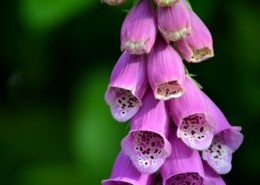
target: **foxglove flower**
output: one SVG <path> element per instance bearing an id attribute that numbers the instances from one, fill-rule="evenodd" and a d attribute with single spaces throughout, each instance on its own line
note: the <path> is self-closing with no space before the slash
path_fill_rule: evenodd
<path id="1" fill-rule="evenodd" d="M 185 72 L 183 63 L 179 55 L 170 45 L 165 42 L 161 36 L 158 36 L 155 44 L 152 50 L 147 57 L 147 68 L 148 78 L 151 86 L 153 90 L 154 95 L 156 99 L 166 100 L 179 97 L 183 94 L 184 90 L 183 86 L 183 82 L 185 78 Z"/>
<path id="2" fill-rule="evenodd" d="M 141 100 L 144 94 L 148 84 L 148 81 L 146 71 L 146 63 L 143 56 L 131 55 L 126 52 L 124 52 L 119 59 L 114 68 L 111 76 L 110 81 L 105 97 L 106 102 L 110 105 L 111 111 L 114 118 L 119 121 L 126 121 L 132 117 L 138 110 L 142 104 Z"/>
<path id="3" fill-rule="evenodd" d="M 186 61 L 191 62 L 199 62 L 207 59 L 214 56 L 213 45 L 212 37 L 210 32 L 208 29 L 199 17 L 192 11 L 190 12 L 191 16 L 191 30 L 192 34 L 191 34 L 184 39 L 182 39 L 176 42 L 176 44 L 178 47 L 180 52 L 186 60 Z"/>
<path id="4" fill-rule="evenodd" d="M 160 6 L 171 6 L 176 3 L 180 1 L 181 0 L 154 0 L 155 3 Z"/>
<path id="5" fill-rule="evenodd" d="M 224 181 L 221 176 L 214 171 L 205 161 L 203 161 L 203 165 L 205 174 L 205 177 L 209 180 L 207 181 L 212 182 L 208 184 L 210 185 L 226 185 Z"/>
<path id="6" fill-rule="evenodd" d="M 212 141 L 213 137 L 214 130 L 216 122 L 212 117 L 209 112 L 208 107 L 204 98 L 202 92 L 194 81 L 188 76 L 186 76 L 184 86 L 185 84 L 185 93 L 181 97 L 174 99 L 169 100 L 168 103 L 173 119 L 178 128 L 177 133 L 178 138 L 180 138 L 191 148 L 199 150 L 203 150 L 209 147 Z"/>
<path id="7" fill-rule="evenodd" d="M 155 12 L 151 6 L 149 0 L 142 0 L 130 10 L 123 23 L 121 30 L 121 48 L 122 52 L 123 50 L 127 51 L 132 54 L 140 54 L 149 53 L 155 41 L 157 32 L 156 17 Z"/>
<path id="8" fill-rule="evenodd" d="M 153 183 L 154 178 L 153 175 L 143 174 L 140 173 L 133 165 L 131 161 L 128 156 L 127 156 L 121 151 L 118 156 L 114 164 L 114 165 L 111 176 L 110 177 L 108 180 L 104 180 L 102 181 L 102 185 L 115 185 L 119 184 L 124 185 L 152 185 Z"/>
<path id="9" fill-rule="evenodd" d="M 215 135 L 211 144 L 210 147 L 202 152 L 202 156 L 215 171 L 220 174 L 224 174 L 228 173 L 231 169 L 231 167 L 232 153 L 236 151 L 239 147 L 241 144 L 243 140 L 243 135 L 239 132 L 241 131 L 241 127 L 235 126 L 231 126 L 228 122 L 224 115 L 221 111 L 208 96 L 204 94 L 205 99 L 208 103 L 209 109 L 210 114 L 214 117 L 217 122 L 217 125 L 214 133 Z"/>
<path id="10" fill-rule="evenodd" d="M 130 133 L 123 139 L 121 143 L 122 149 L 131 159 L 138 170 L 142 173 L 153 173 L 159 169 L 171 152 L 171 146 L 169 142 L 166 138 L 168 134 L 169 126 L 169 113 L 165 106 L 164 101 L 159 101 L 154 98 L 152 91 L 148 89 L 143 99 L 143 105 L 135 116 L 131 120 L 130 129 Z"/>
<path id="11" fill-rule="evenodd" d="M 190 11 L 191 11 L 184 0 L 179 0 L 181 1 L 177 3 L 172 6 L 168 7 L 163 7 L 157 6 L 157 11 L 158 27 L 163 37 L 168 41 L 177 41 L 177 40 L 186 38 L 187 36 L 191 34 L 190 15 Z"/>
<path id="12" fill-rule="evenodd" d="M 200 185 L 205 184 L 206 180 L 205 178 L 204 180 L 204 172 L 202 162 L 198 151 L 190 148 L 183 143 L 181 139 L 177 138 L 176 133 L 176 127 L 173 125 L 170 132 L 169 137 L 170 142 L 172 146 L 172 150 L 171 154 L 165 161 L 165 162 L 161 168 L 160 171 L 163 181 L 163 185 L 181 185 L 185 184 Z"/>
<path id="13" fill-rule="evenodd" d="M 105 3 L 109 5 L 118 5 L 126 1 L 124 0 L 101 0 L 102 3 Z"/>

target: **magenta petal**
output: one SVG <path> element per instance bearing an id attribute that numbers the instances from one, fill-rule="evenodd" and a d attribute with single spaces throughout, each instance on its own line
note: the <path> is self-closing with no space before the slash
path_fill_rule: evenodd
<path id="1" fill-rule="evenodd" d="M 186 60 L 186 61 L 191 62 L 199 62 L 207 59 L 214 56 L 213 45 L 212 37 L 210 32 L 203 22 L 202 21 L 192 10 L 191 12 L 191 34 L 184 39 L 183 40 L 179 40 L 175 43 L 178 47 L 180 52 Z"/>
<path id="2" fill-rule="evenodd" d="M 183 63 L 179 55 L 173 48 L 173 47 L 168 44 L 164 41 L 162 37 L 158 36 L 155 44 L 152 50 L 147 57 L 147 71 L 150 84 L 153 90 L 154 95 L 156 99 L 166 100 L 179 97 L 183 94 L 184 91 L 183 82 L 185 78 L 185 72 Z"/>
<path id="3" fill-rule="evenodd" d="M 215 131 L 215 135 L 211 144 L 209 148 L 203 151 L 202 156 L 215 171 L 220 174 L 224 174 L 228 173 L 231 169 L 232 154 L 238 149 L 241 144 L 243 140 L 243 135 L 239 132 L 241 131 L 241 127 L 237 127 L 237 126 L 232 127 L 228 122 L 224 115 L 221 111 L 214 103 L 205 93 L 204 97 L 208 105 L 210 114 L 212 115 L 217 122 L 217 125 Z"/>
<path id="4" fill-rule="evenodd" d="M 114 164 L 114 166 L 110 177 L 108 180 L 104 180 L 102 181 L 102 185 L 119 185 L 117 184 L 124 185 L 151 185 L 153 184 L 154 176 L 152 175 L 142 174 L 133 166 L 131 161 L 128 156 L 127 156 L 121 151 L 118 156 Z"/>
<path id="5" fill-rule="evenodd" d="M 198 151 L 190 148 L 183 143 L 181 139 L 177 138 L 176 134 L 176 130 L 175 126 L 172 126 L 169 136 L 169 140 L 172 146 L 172 150 L 171 154 L 165 161 L 165 162 L 161 168 L 160 171 L 163 181 L 163 185 L 173 185 L 171 184 L 180 185 L 187 184 L 202 185 L 204 181 L 204 172 L 201 159 Z"/>
<path id="6" fill-rule="evenodd" d="M 166 138 L 168 134 L 169 126 L 169 114 L 167 110 L 163 101 L 159 101 L 155 99 L 150 89 L 148 89 L 143 99 L 143 105 L 135 116 L 131 119 L 131 129 L 129 134 L 123 139 L 121 143 L 122 149 L 130 158 L 133 162 L 137 169 L 142 173 L 153 173 L 159 169 L 171 152 L 171 146 L 169 142 Z"/>
<path id="7" fill-rule="evenodd" d="M 186 38 L 187 36 L 191 34 L 190 15 L 190 11 L 191 11 L 184 0 L 179 0 L 181 1 L 177 3 L 172 6 L 168 7 L 163 7 L 157 6 L 157 11 L 158 27 L 163 37 L 168 41 L 177 41 L 177 40 Z"/>
<path id="8" fill-rule="evenodd" d="M 205 161 L 203 161 L 204 173 L 205 171 L 205 176 L 207 179 L 208 183 L 204 184 L 207 185 L 226 185 L 226 184 L 220 175 L 215 172 Z"/>
<path id="9" fill-rule="evenodd" d="M 149 53 L 155 41 L 157 31 L 156 18 L 155 12 L 151 6 L 149 0 L 142 0 L 130 10 L 123 23 L 121 30 L 121 50 L 127 51 L 132 54 L 142 54 Z"/>
<path id="10" fill-rule="evenodd" d="M 202 92 L 194 81 L 188 76 L 186 76 L 184 84 L 185 88 L 185 93 L 181 97 L 174 99 L 169 100 L 168 103 L 174 121 L 178 128 L 177 132 L 177 136 L 183 140 L 183 142 L 187 144 L 191 148 L 199 150 L 203 150 L 209 147 L 212 141 L 215 127 L 216 123 L 212 116 L 209 114 L 208 107 L 204 98 Z"/>
<path id="11" fill-rule="evenodd" d="M 119 59 L 114 68 L 112 72 L 110 81 L 105 97 L 106 102 L 110 105 L 112 114 L 115 119 L 122 122 L 130 119 L 139 109 L 142 104 L 141 100 L 144 94 L 148 84 L 148 81 L 146 71 L 146 63 L 143 56 L 131 55 L 126 52 L 124 52 Z"/>

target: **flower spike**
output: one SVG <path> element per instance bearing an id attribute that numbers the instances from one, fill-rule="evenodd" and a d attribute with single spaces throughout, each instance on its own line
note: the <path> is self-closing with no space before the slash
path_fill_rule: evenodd
<path id="1" fill-rule="evenodd" d="M 159 169 L 171 152 L 171 146 L 169 142 L 166 138 L 168 136 L 169 124 L 169 113 L 165 106 L 164 101 L 159 101 L 154 98 L 152 91 L 148 89 L 143 99 L 143 105 L 135 116 L 131 119 L 130 130 L 129 134 L 123 139 L 121 143 L 122 149 L 130 158 L 133 162 L 134 166 L 142 173 L 148 173 L 150 174 L 155 172 Z"/>
<path id="2" fill-rule="evenodd" d="M 177 136 L 182 139 L 184 143 L 186 143 L 190 147 L 194 149 L 200 150 L 204 150 L 208 148 L 212 142 L 214 130 L 216 123 L 212 116 L 209 113 L 208 108 L 203 96 L 202 92 L 194 81 L 188 76 L 186 76 L 184 86 L 185 84 L 185 92 L 180 98 L 172 99 L 167 102 L 169 106 L 173 119 L 178 128 L 177 131 Z"/>
<path id="3" fill-rule="evenodd" d="M 155 44 L 152 50 L 147 57 L 147 68 L 148 78 L 151 86 L 153 90 L 154 95 L 156 99 L 164 100 L 168 100 L 172 98 L 177 98 L 181 96 L 184 92 L 183 82 L 185 78 L 185 71 L 183 63 L 179 55 L 173 48 L 173 47 L 166 43 L 162 37 L 158 36 Z"/>
<path id="4" fill-rule="evenodd" d="M 186 38 L 187 36 L 191 34 L 190 14 L 190 10 L 185 1 L 186 0 L 179 0 L 181 1 L 177 3 L 172 6 L 168 7 L 162 7 L 158 6 L 157 9 L 158 27 L 162 35 L 165 39 L 167 41 L 177 41 L 177 40 Z"/>
<path id="5" fill-rule="evenodd" d="M 232 165 L 231 166 L 232 155 L 239 147 L 242 143 L 243 139 L 243 135 L 240 133 L 241 129 L 241 127 L 235 126 L 231 126 L 228 122 L 224 115 L 221 111 L 214 103 L 205 93 L 204 95 L 205 99 L 207 102 L 209 109 L 210 114 L 212 115 L 217 122 L 217 125 L 214 133 L 215 135 L 211 144 L 210 147 L 202 152 L 202 156 L 215 171 L 220 174 L 224 174 L 228 173 L 231 169 Z"/>
<path id="6" fill-rule="evenodd" d="M 148 81 L 146 71 L 146 63 L 143 56 L 131 55 L 125 51 L 121 56 L 113 69 L 109 85 L 107 91 L 105 95 L 105 99 L 108 105 L 110 105 L 111 111 L 113 116 L 116 120 L 121 122 L 129 120 L 139 109 L 142 104 L 141 100 L 144 94 L 148 84 Z"/>
<path id="7" fill-rule="evenodd" d="M 138 54 L 138 55 L 142 54 L 149 53 L 152 48 L 156 38 L 157 29 L 156 18 L 155 12 L 151 6 L 149 0 L 142 0 L 132 8 L 126 17 L 123 23 L 121 30 L 121 49 L 122 51 L 126 51 L 132 54 Z"/>
<path id="8" fill-rule="evenodd" d="M 133 165 L 131 161 L 128 156 L 127 156 L 121 151 L 118 155 L 118 156 L 114 164 L 114 165 L 110 178 L 102 181 L 102 185 L 118 185 L 116 184 L 125 185 L 152 185 L 153 183 L 154 177 L 153 175 L 141 174 Z"/>
<path id="9" fill-rule="evenodd" d="M 212 37 L 210 32 L 208 29 L 199 17 L 192 11 L 190 12 L 191 16 L 191 30 L 192 34 L 191 34 L 184 39 L 179 40 L 175 43 L 179 49 L 180 53 L 182 54 L 186 61 L 191 62 L 200 62 L 214 56 L 213 45 Z"/>

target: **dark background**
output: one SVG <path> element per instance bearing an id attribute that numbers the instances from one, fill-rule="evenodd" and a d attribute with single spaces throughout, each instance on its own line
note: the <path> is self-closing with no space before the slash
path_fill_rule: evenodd
<path id="1" fill-rule="evenodd" d="M 99 184 L 102 179 L 108 178 L 115 158 L 120 148 L 120 141 L 127 133 L 126 124 L 120 124 L 113 120 L 109 109 L 104 100 L 104 94 L 108 84 L 111 71 L 120 54 L 120 28 L 126 14 L 122 9 L 129 9 L 132 4 L 131 0 L 118 7 L 110 7 L 102 4 L 97 0 L 26 0 L 12 1 L 5 0 L 1 6 L 0 63 L 0 185 L 74 185 Z M 245 139 L 241 147 L 233 156 L 233 169 L 229 174 L 224 176 L 227 184 L 241 184 L 245 182 L 250 183 L 259 180 L 260 154 L 259 143 L 260 139 L 259 128 L 260 88 L 259 84 L 260 76 L 259 40 L 260 26 L 259 5 L 258 1 L 240 0 L 235 1 L 201 0 L 191 0 L 192 7 L 210 29 L 214 40 L 215 57 L 201 63 L 187 65 L 191 73 L 199 74 L 196 78 L 204 88 L 204 90 L 224 112 L 231 124 L 242 126 Z"/>

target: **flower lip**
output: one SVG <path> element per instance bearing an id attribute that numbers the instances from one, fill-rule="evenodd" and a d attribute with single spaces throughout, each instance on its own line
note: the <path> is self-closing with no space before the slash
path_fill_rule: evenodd
<path id="1" fill-rule="evenodd" d="M 156 172 L 164 162 L 166 158 L 170 155 L 171 151 L 171 146 L 168 140 L 162 135 L 153 131 L 145 130 L 133 130 L 122 140 L 121 144 L 123 151 L 129 156 L 133 163 L 140 172 L 146 174 L 150 174 Z"/>
<path id="2" fill-rule="evenodd" d="M 121 51 L 126 51 L 132 54 L 135 54 L 140 55 L 144 53 L 149 53 L 150 50 L 148 49 L 146 43 L 148 42 L 146 41 L 137 41 L 125 40 L 127 41 L 123 41 L 123 43 L 121 45 Z"/>
<path id="3" fill-rule="evenodd" d="M 215 127 L 211 123 L 215 121 L 210 117 L 210 116 L 205 113 L 195 113 L 197 114 L 190 115 L 184 118 L 178 128 L 177 132 L 177 136 L 182 139 L 185 144 L 194 149 L 201 150 L 203 150 L 209 147 L 213 138 L 214 129 Z"/>
<path id="4" fill-rule="evenodd" d="M 152 175 L 142 174 L 133 166 L 132 162 L 127 155 L 124 154 L 124 152 L 120 151 L 115 161 L 112 172 L 109 179 L 105 180 L 102 181 L 102 184 L 105 185 L 118 185 L 119 183 L 125 185 L 141 185 L 139 184 L 146 185 L 150 185 L 152 184 L 154 180 L 154 176 Z"/>
<path id="5" fill-rule="evenodd" d="M 164 100 L 168 100 L 172 98 L 177 98 L 181 96 L 184 92 L 184 90 L 182 86 L 180 85 L 178 81 L 171 81 L 164 83 L 157 86 L 156 94 L 156 98 L 159 99 Z"/>
<path id="6" fill-rule="evenodd" d="M 238 148 L 241 144 L 243 140 L 243 135 L 233 127 L 230 127 L 230 128 L 223 131 L 214 136 L 214 138 L 209 148 L 203 151 L 202 154 L 202 158 L 207 161 L 210 166 L 219 174 L 226 174 L 230 171 L 232 167 L 231 163 L 232 159 L 232 155 Z"/>
<path id="7" fill-rule="evenodd" d="M 109 5 L 115 6 L 123 3 L 124 2 L 126 1 L 124 0 L 101 0 L 102 3 L 105 3 Z"/>
<path id="8" fill-rule="evenodd" d="M 186 27 L 183 28 L 175 31 L 164 31 L 164 30 L 160 28 L 160 25 L 158 28 L 167 42 L 172 41 L 177 41 L 181 39 L 185 39 L 187 36 L 191 34 L 190 25 L 188 24 L 187 23 Z"/>
<path id="9" fill-rule="evenodd" d="M 214 54 L 213 50 L 206 46 L 207 47 L 205 47 L 198 49 L 192 49 L 192 55 L 190 59 L 190 62 L 200 62 L 209 58 L 213 57 L 214 55 Z"/>
<path id="10" fill-rule="evenodd" d="M 221 135 L 219 134 L 215 136 L 210 146 L 210 147 L 203 151 L 203 159 L 205 159 L 207 160 L 209 165 L 218 173 L 220 174 L 224 174 L 228 173 L 231 169 L 231 166 L 232 152 L 228 146 L 222 144 L 221 139 Z"/>
<path id="11" fill-rule="evenodd" d="M 162 6 L 170 6 L 174 5 L 174 4 L 179 2 L 181 0 L 154 0 L 157 5 Z"/>
<path id="12" fill-rule="evenodd" d="M 178 185 L 188 184 L 197 185 L 202 185 L 204 180 L 203 177 L 201 177 L 199 173 L 195 172 L 190 172 L 186 173 L 182 173 L 176 174 L 173 176 L 169 177 L 166 181 L 165 185 L 173 185 L 171 184 Z"/>
<path id="13" fill-rule="evenodd" d="M 140 101 L 139 98 L 133 95 L 132 91 L 127 89 L 116 87 L 109 87 L 108 91 L 106 95 L 106 100 L 108 103 L 110 105 L 112 114 L 115 119 L 121 122 L 123 122 L 130 119 L 132 116 L 136 114 L 136 113 L 142 105 L 141 99 Z"/>

